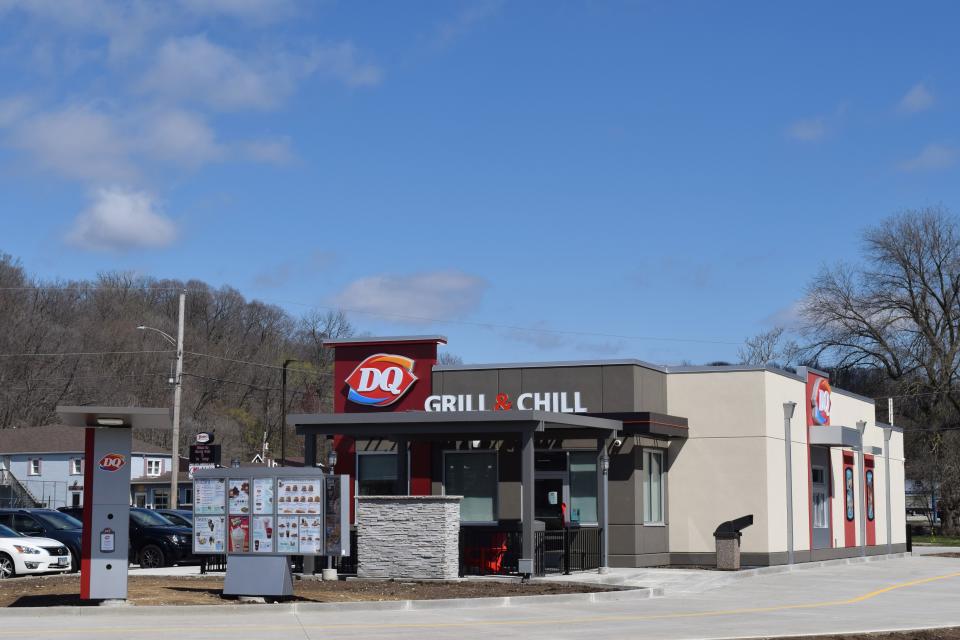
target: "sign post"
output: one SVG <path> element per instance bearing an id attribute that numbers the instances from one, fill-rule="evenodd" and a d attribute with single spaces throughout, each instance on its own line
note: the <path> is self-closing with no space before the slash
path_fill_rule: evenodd
<path id="1" fill-rule="evenodd" d="M 57 412 L 64 425 L 85 428 L 85 451 L 80 594 L 81 600 L 123 601 L 127 599 L 131 449 L 132 445 L 132 427 L 159 429 L 171 429 L 170 409 L 109 407 L 57 407 Z"/>

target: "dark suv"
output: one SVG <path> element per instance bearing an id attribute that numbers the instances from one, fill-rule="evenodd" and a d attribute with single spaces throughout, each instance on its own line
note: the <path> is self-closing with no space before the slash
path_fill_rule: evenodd
<path id="1" fill-rule="evenodd" d="M 70 515 L 52 509 L 34 508 L 1 508 L 0 513 L 0 523 L 23 535 L 52 538 L 62 543 L 69 548 L 72 556 L 72 571 L 78 571 L 80 567 L 81 551 L 82 523 Z"/>
<path id="2" fill-rule="evenodd" d="M 130 508 L 129 534 L 130 548 L 130 560 L 137 563 L 143 568 L 156 568 L 196 560 L 192 552 L 192 528 L 177 526 L 155 511 L 142 508 Z M 82 508 L 67 507 L 60 510 L 76 517 L 82 517 Z"/>

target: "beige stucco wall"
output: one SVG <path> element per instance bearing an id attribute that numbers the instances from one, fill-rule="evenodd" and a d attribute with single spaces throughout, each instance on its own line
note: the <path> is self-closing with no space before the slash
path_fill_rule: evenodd
<path id="1" fill-rule="evenodd" d="M 794 547 L 797 551 L 810 550 L 809 466 L 807 448 L 807 402 L 805 381 L 771 371 L 726 371 L 672 373 L 667 376 L 668 413 L 689 418 L 689 438 L 679 446 L 671 446 L 669 467 L 670 543 L 671 552 L 713 552 L 714 546 L 713 531 L 720 522 L 753 513 L 755 524 L 744 531 L 741 548 L 745 552 L 785 552 L 787 548 L 786 464 L 783 402 L 797 402 L 791 425 L 793 467 Z M 864 399 L 834 392 L 831 424 L 855 428 L 860 419 L 868 423 L 864 438 L 866 446 L 884 447 L 883 431 L 875 422 L 875 406 Z M 890 458 L 894 544 L 904 542 L 903 446 L 901 432 L 892 433 Z M 844 545 L 844 523 L 842 483 L 843 449 L 831 448 L 833 484 L 832 521 L 835 546 Z M 886 502 L 883 454 L 875 458 L 876 543 L 886 544 Z M 856 529 L 859 544 L 859 485 L 855 487 L 857 504 Z M 862 482 L 862 468 L 855 473 L 855 482 Z"/>
<path id="2" fill-rule="evenodd" d="M 667 376 L 668 413 L 688 418 L 689 432 L 687 440 L 670 447 L 669 485 L 670 525 L 670 552 L 713 552 L 716 547 L 712 533 L 721 522 L 752 513 L 756 523 L 744 531 L 742 542 L 744 550 L 763 552 L 769 551 L 767 482 L 768 444 L 765 428 L 763 371 L 671 374 Z"/>

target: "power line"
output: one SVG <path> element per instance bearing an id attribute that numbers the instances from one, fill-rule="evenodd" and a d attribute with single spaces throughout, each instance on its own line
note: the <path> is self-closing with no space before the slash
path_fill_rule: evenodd
<path id="1" fill-rule="evenodd" d="M 234 363 L 255 366 L 277 370 L 282 370 L 283 366 L 236 359 L 210 354 L 188 351 L 184 351 L 184 354 L 210 358 Z M 325 376 L 333 377 L 332 373 L 295 368 L 291 367 L 287 367 L 287 372 L 297 372 L 310 375 Z"/>
<path id="2" fill-rule="evenodd" d="M 0 357 L 12 358 L 15 357 L 63 357 L 86 356 L 117 355 L 154 354 L 163 353 L 174 353 L 174 350 L 140 350 L 138 351 L 110 351 L 88 352 L 60 352 L 38 353 L 6 353 L 0 354 Z"/>

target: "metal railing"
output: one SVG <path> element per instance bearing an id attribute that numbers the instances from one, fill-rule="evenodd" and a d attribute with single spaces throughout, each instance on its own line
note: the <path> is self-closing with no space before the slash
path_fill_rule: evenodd
<path id="1" fill-rule="evenodd" d="M 602 529 L 595 527 L 588 528 L 568 528 L 535 532 L 535 573 L 539 576 L 562 573 L 569 574 L 573 571 L 581 571 L 597 569 L 601 564 Z"/>
<path id="2" fill-rule="evenodd" d="M 538 576 L 596 569 L 601 565 L 602 528 L 586 528 L 568 528 L 534 532 L 534 575 Z M 515 529 L 461 527 L 460 542 L 460 575 L 518 575 L 518 562 L 522 553 L 522 532 Z"/>

